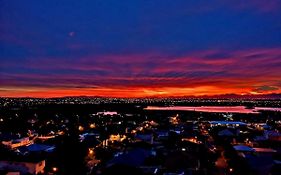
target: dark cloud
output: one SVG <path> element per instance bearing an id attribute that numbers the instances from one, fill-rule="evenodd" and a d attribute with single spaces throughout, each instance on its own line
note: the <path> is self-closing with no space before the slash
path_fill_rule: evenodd
<path id="1" fill-rule="evenodd" d="M 280 89 L 278 87 L 263 85 L 265 86 L 260 86 L 252 90 L 255 92 L 264 93 L 262 92 L 275 91 Z"/>

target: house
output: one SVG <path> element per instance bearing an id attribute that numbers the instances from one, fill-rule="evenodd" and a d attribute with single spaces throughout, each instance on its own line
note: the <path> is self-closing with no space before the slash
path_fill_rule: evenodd
<path id="1" fill-rule="evenodd" d="M 138 167 L 142 165 L 147 157 L 150 156 L 150 151 L 140 148 L 136 148 L 132 150 L 131 150 L 126 153 L 120 155 L 116 157 L 115 157 L 107 163 L 107 167 L 108 167 L 112 166 L 116 164 L 120 164 L 129 166 Z"/>
<path id="2" fill-rule="evenodd" d="M 252 148 L 245 145 L 238 145 L 234 146 L 234 149 L 239 152 L 255 152 L 255 149 Z"/>
<path id="3" fill-rule="evenodd" d="M 25 162 L 9 161 L 1 160 L 0 163 L 0 171 L 5 171 L 20 172 L 20 174 L 30 174 L 34 175 L 45 172 L 44 171 L 45 165 L 45 160 L 37 161 L 23 161 Z"/>
<path id="4" fill-rule="evenodd" d="M 266 131 L 268 130 L 264 131 L 264 135 L 266 139 L 276 141 L 281 141 L 281 133 L 277 131 Z"/>
<path id="5" fill-rule="evenodd" d="M 138 140 L 153 144 L 154 140 L 154 137 L 152 133 L 148 134 L 137 134 L 135 137 L 136 140 Z"/>
<path id="6" fill-rule="evenodd" d="M 26 137 L 22 138 L 13 140 L 6 141 L 2 141 L 2 144 L 11 148 L 12 149 L 19 147 L 28 145 L 33 143 L 33 141 L 28 138 L 30 137 Z"/>
<path id="7" fill-rule="evenodd" d="M 55 146 L 51 146 L 43 144 L 31 144 L 31 145 L 20 147 L 17 149 L 20 153 L 25 154 L 25 153 L 29 153 L 34 152 L 32 153 L 48 152 L 53 152 L 55 150 Z"/>
<path id="8" fill-rule="evenodd" d="M 225 129 L 218 132 L 219 137 L 220 136 L 226 136 L 230 137 L 234 136 L 234 133 L 232 132 L 228 129 Z"/>

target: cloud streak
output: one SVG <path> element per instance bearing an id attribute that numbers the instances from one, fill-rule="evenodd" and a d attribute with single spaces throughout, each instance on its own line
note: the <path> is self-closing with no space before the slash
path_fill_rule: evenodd
<path id="1" fill-rule="evenodd" d="M 263 93 L 280 92 L 279 88 L 281 80 L 279 75 L 281 74 L 281 60 L 276 58 L 281 58 L 281 49 L 275 48 L 273 49 L 260 49 L 229 52 L 226 56 L 223 51 L 215 50 L 210 50 L 192 53 L 178 57 L 174 56 L 172 58 L 168 57 L 164 54 L 119 55 L 115 56 L 111 55 L 104 55 L 97 59 L 89 56 L 70 61 L 60 59 L 44 58 L 32 63 L 28 61 L 20 65 L 24 69 L 29 69 L 36 70 L 35 73 L 13 73 L 1 72 L 1 83 L 3 87 L 21 87 L 23 91 L 29 88 L 49 88 L 53 91 L 61 89 L 71 89 L 75 93 L 80 91 L 86 93 L 100 94 L 102 89 L 107 89 L 110 93 L 106 93 L 115 95 L 125 90 L 128 94 L 130 91 L 136 95 L 138 90 L 144 95 L 148 95 L 144 92 L 150 92 L 154 95 L 180 95 L 188 94 L 192 91 L 202 95 L 207 94 L 217 93 L 221 94 L 226 93 L 249 93 L 254 92 Z M 205 91 L 202 87 L 208 87 Z M 175 90 L 172 94 L 171 90 Z"/>

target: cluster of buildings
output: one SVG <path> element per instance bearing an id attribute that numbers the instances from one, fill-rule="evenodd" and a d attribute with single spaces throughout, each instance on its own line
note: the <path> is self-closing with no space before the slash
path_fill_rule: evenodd
<path id="1" fill-rule="evenodd" d="M 0 174 L 67 174 L 71 172 L 81 174 L 106 175 L 117 174 L 162 175 L 249 175 L 253 174 L 260 175 L 278 175 L 281 171 L 281 120 L 275 120 L 281 115 L 280 111 L 270 111 L 270 113 L 246 114 L 205 113 L 194 111 L 149 111 L 140 109 L 138 105 L 131 112 L 109 111 L 97 111 L 93 113 L 57 113 L 49 117 L 40 117 L 40 114 L 34 114 L 28 117 L 24 117 L 17 113 L 17 117 L 12 120 L 8 117 L 2 116 L 1 126 L 12 126 L 0 128 Z M 258 120 L 255 118 L 263 115 L 275 115 L 275 119 L 266 116 Z M 22 128 L 15 128 L 15 126 L 22 126 Z"/>
<path id="2" fill-rule="evenodd" d="M 74 97 L 52 98 L 8 98 L 0 97 L 0 106 L 5 107 L 18 107 L 29 106 L 31 107 L 35 105 L 55 104 L 90 104 L 94 105 L 107 104 L 139 104 L 150 105 L 154 104 L 169 105 L 186 105 L 190 106 L 195 105 L 206 105 L 206 106 L 215 104 L 218 105 L 224 105 L 235 106 L 246 105 L 251 104 L 251 106 L 275 107 L 281 107 L 280 96 L 273 97 L 269 98 L 263 97 L 258 98 L 253 96 L 245 97 L 241 96 L 239 99 L 239 96 L 220 98 L 211 97 L 209 98 L 182 97 L 176 98 L 177 97 L 171 98 L 166 97 L 160 98 L 118 98 L 100 97 L 83 96 L 79 97 Z"/>

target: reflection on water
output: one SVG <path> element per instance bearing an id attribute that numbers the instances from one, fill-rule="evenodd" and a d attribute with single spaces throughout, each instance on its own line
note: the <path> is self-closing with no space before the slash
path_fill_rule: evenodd
<path id="1" fill-rule="evenodd" d="M 188 111 L 192 111 L 205 112 L 209 112 L 228 113 L 243 113 L 250 114 L 248 113 L 256 114 L 260 112 L 261 111 L 281 111 L 281 108 L 265 107 L 255 107 L 250 109 L 245 107 L 246 106 L 203 106 L 199 107 L 189 106 L 174 106 L 164 107 L 152 106 L 149 106 L 143 110 L 169 110 Z"/>

